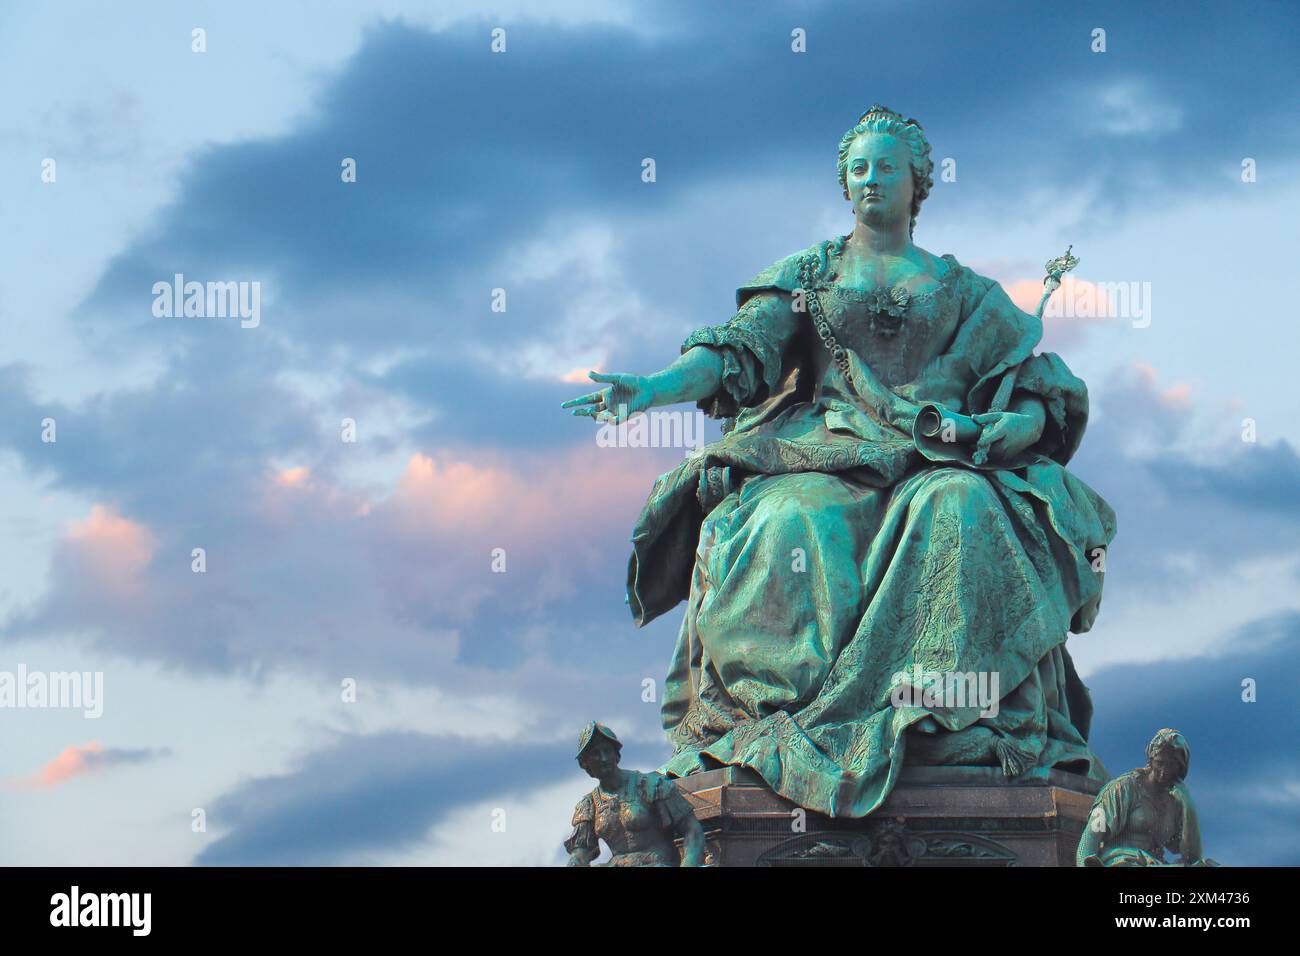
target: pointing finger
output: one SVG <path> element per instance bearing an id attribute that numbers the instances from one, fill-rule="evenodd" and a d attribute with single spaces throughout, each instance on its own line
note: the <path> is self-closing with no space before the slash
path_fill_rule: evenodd
<path id="1" fill-rule="evenodd" d="M 606 390 L 603 389 L 563 402 L 560 407 L 564 408 L 571 407 L 575 405 L 591 403 L 599 400 Z"/>

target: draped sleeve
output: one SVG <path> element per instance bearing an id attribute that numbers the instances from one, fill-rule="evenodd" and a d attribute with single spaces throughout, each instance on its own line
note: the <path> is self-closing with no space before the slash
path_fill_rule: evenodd
<path id="1" fill-rule="evenodd" d="M 1078 448 L 1088 421 L 1088 396 L 1086 386 L 1055 353 L 1033 354 L 1042 336 L 1042 320 L 1019 309 L 997 282 L 961 267 L 965 273 L 960 284 L 962 319 L 950 347 L 926 369 L 914 392 L 917 397 L 968 415 L 1007 410 L 1017 396 L 1032 395 L 1042 400 L 1046 413 L 1045 428 L 1037 443 L 1027 452 L 1066 464 Z M 933 459 L 929 449 L 921 450 Z"/>
<path id="2" fill-rule="evenodd" d="M 1100 863 L 1106 850 L 1111 849 L 1106 843 L 1125 831 L 1133 804 L 1131 787 L 1135 786 L 1134 773 L 1130 771 L 1112 779 L 1103 785 L 1092 806 L 1077 851 L 1077 862 L 1079 866 Z"/>
<path id="3" fill-rule="evenodd" d="M 576 805 L 572 821 L 573 831 L 563 844 L 566 851 L 571 854 L 580 849 L 592 851 L 598 856 L 599 850 L 599 843 L 595 828 L 595 809 L 592 795 L 588 794 Z"/>
<path id="4" fill-rule="evenodd" d="M 1133 805 L 1133 788 L 1138 785 L 1132 771 L 1106 782 L 1096 800 L 1096 805 L 1102 809 L 1102 819 L 1105 824 L 1104 830 L 1098 828 L 1093 831 L 1102 835 L 1103 839 L 1121 834 L 1127 829 L 1129 816 Z"/>
<path id="5" fill-rule="evenodd" d="M 1072 458 L 1082 439 L 1088 420 L 1089 404 L 1086 384 L 1072 373 L 1061 358 L 1054 353 L 1040 353 L 1026 360 L 1019 369 L 1015 382 L 1015 392 L 1035 395 L 1042 400 L 1046 411 L 1046 419 L 1043 434 L 1033 450 L 1065 465 Z"/>
<path id="6" fill-rule="evenodd" d="M 683 353 L 695 346 L 707 346 L 719 352 L 723 361 L 722 385 L 718 392 L 697 402 L 698 407 L 713 418 L 733 418 L 742 407 L 758 405 L 777 390 L 782 379 L 786 353 L 798 329 L 798 320 L 789 295 L 776 290 L 766 290 L 747 298 L 732 319 L 723 325 L 698 329 L 683 342 L 681 349 Z"/>

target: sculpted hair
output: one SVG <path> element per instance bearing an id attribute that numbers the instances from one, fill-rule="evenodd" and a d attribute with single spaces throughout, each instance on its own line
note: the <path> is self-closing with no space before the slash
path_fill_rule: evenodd
<path id="1" fill-rule="evenodd" d="M 861 116 L 857 124 L 845 133 L 840 143 L 838 155 L 838 179 L 845 198 L 850 199 L 847 187 L 848 154 L 854 140 L 863 133 L 879 133 L 894 136 L 908 146 L 914 191 L 912 199 L 910 231 L 914 230 L 921 205 L 928 196 L 933 186 L 932 174 L 934 165 L 930 157 L 931 147 L 920 124 L 914 119 L 906 119 L 887 107 L 877 104 Z"/>

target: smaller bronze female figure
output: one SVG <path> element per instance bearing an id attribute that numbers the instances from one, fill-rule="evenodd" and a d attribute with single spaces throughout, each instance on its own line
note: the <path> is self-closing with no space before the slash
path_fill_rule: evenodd
<path id="1" fill-rule="evenodd" d="M 678 852 L 674 844 L 674 834 L 684 838 L 680 866 L 702 866 L 705 845 L 704 832 L 685 797 L 671 781 L 659 774 L 620 769 L 618 765 L 622 745 L 612 730 L 592 720 L 580 735 L 578 763 L 599 785 L 576 805 L 573 820 L 574 831 L 564 844 L 571 866 L 588 866 L 600 853 L 599 840 L 603 838 L 613 854 L 609 866 L 679 866 Z"/>
<path id="2" fill-rule="evenodd" d="M 1190 748 L 1184 735 L 1166 727 L 1158 732 L 1147 747 L 1147 766 L 1127 772 L 1106 783 L 1094 801 L 1078 847 L 1076 861 L 1078 866 L 1218 866 L 1213 860 L 1202 858 L 1201 840 L 1195 807 L 1184 781 L 1190 765 Z M 1166 849 L 1179 855 L 1179 861 L 1169 862 L 1163 857 Z"/>

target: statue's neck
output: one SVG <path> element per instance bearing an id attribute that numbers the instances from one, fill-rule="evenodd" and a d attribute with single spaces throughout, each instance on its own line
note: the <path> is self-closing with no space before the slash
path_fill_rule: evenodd
<path id="1" fill-rule="evenodd" d="M 619 768 L 615 768 L 611 773 L 598 779 L 601 789 L 607 793 L 613 794 L 619 792 L 623 785 L 625 778 L 624 772 Z"/>
<path id="2" fill-rule="evenodd" d="M 870 256 L 906 256 L 913 247 L 908 221 L 904 221 L 883 226 L 870 226 L 857 222 L 847 243 L 857 251 Z"/>

